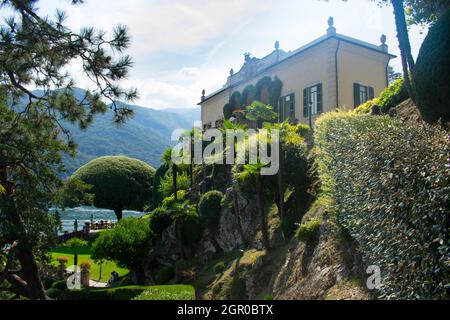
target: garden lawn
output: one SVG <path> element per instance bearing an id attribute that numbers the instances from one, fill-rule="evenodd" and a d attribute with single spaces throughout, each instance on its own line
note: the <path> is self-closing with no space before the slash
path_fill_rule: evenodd
<path id="1" fill-rule="evenodd" d="M 91 254 L 90 247 L 89 246 L 78 249 L 78 265 L 83 261 L 88 261 L 91 263 L 90 276 L 91 280 L 103 282 L 107 282 L 111 276 L 111 272 L 115 270 L 119 275 L 120 277 L 124 276 L 129 273 L 128 269 L 118 267 L 115 262 L 109 261 L 103 262 L 102 267 L 102 273 L 100 279 L 100 265 L 91 260 Z M 52 261 L 53 265 L 58 265 L 57 258 L 61 256 L 66 256 L 69 260 L 67 266 L 72 266 L 74 263 L 74 257 L 73 250 L 68 248 L 63 247 L 59 247 L 51 251 Z"/>

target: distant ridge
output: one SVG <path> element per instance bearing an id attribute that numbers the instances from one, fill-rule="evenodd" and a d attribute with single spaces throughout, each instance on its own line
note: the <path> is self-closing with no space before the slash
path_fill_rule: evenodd
<path id="1" fill-rule="evenodd" d="M 192 128 L 194 121 L 200 120 L 200 108 L 183 108 L 159 110 L 132 105 L 123 104 L 134 110 L 134 117 L 119 127 L 112 122 L 113 116 L 112 110 L 105 114 L 96 116 L 92 125 L 86 130 L 80 130 L 77 126 L 69 125 L 75 141 L 78 145 L 78 154 L 75 159 L 68 156 L 64 156 L 64 160 L 67 170 L 66 176 L 70 175 L 81 166 L 93 159 L 101 156 L 110 155 L 123 155 L 136 158 L 146 162 L 156 168 L 161 164 L 160 159 L 164 150 L 172 145 L 171 136 L 173 130 L 181 128 L 186 129 Z M 84 89 L 74 88 L 74 93 L 76 97 L 80 98 L 84 96 Z M 35 92 L 39 95 L 39 90 Z"/>

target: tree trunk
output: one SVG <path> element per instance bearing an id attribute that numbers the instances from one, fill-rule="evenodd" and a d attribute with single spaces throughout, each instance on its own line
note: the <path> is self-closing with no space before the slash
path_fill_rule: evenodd
<path id="1" fill-rule="evenodd" d="M 0 181 L 5 189 L 5 197 L 8 204 L 6 211 L 6 215 L 10 220 L 11 222 L 16 228 L 15 232 L 19 241 L 18 250 L 18 258 L 21 268 L 21 272 L 25 282 L 26 282 L 26 287 L 30 299 L 35 300 L 48 300 L 44 287 L 40 278 L 38 268 L 32 249 L 32 247 L 27 238 L 27 233 L 21 216 L 17 209 L 12 196 L 13 190 L 14 188 L 12 183 L 8 181 L 8 172 L 6 166 L 0 170 Z"/>
<path id="2" fill-rule="evenodd" d="M 172 164 L 172 174 L 173 184 L 174 200 L 177 201 L 178 199 L 178 193 L 177 195 L 178 190 L 177 183 L 177 166 L 174 164 Z"/>
<path id="3" fill-rule="evenodd" d="M 414 70 L 415 64 L 411 51 L 411 47 L 408 32 L 405 14 L 403 0 L 391 0 L 394 10 L 395 21 L 397 30 L 397 36 L 399 43 L 405 84 L 406 89 L 410 97 L 414 100 L 412 88 L 411 83 L 410 73 L 412 74 Z"/>
<path id="4" fill-rule="evenodd" d="M 233 190 L 232 192 L 233 194 L 233 200 L 235 211 L 236 218 L 236 222 L 238 229 L 238 231 L 243 241 L 243 244 L 246 248 L 247 244 L 247 241 L 243 231 L 241 220 L 241 213 L 239 205 L 238 196 L 237 192 Z"/>
<path id="5" fill-rule="evenodd" d="M 78 253 L 75 249 L 74 254 L 74 265 L 77 269 L 78 271 Z"/>
<path id="6" fill-rule="evenodd" d="M 181 221 L 178 221 L 177 219 L 175 227 L 176 229 L 176 236 L 180 254 L 181 258 L 182 259 L 184 260 L 185 259 L 185 255 L 183 246 L 182 231 L 182 225 Z"/>
<path id="7" fill-rule="evenodd" d="M 283 156 L 282 147 L 280 143 L 279 150 L 279 171 L 277 175 L 278 185 L 279 202 L 280 218 L 283 221 L 285 217 L 285 209 L 284 196 L 285 192 L 283 174 Z"/>
<path id="8" fill-rule="evenodd" d="M 264 208 L 262 196 L 262 183 L 260 175 L 258 175 L 257 178 L 257 206 L 259 214 L 260 224 L 263 239 L 263 245 L 265 249 L 269 249 L 270 248 L 270 244 L 268 232 L 267 227 L 267 221 L 266 216 L 264 212 Z"/>
<path id="9" fill-rule="evenodd" d="M 121 206 L 116 206 L 114 209 L 115 214 L 118 221 L 122 220 L 123 218 L 123 207 Z"/>
<path id="10" fill-rule="evenodd" d="M 190 187 L 192 190 L 193 186 L 193 169 L 194 153 L 193 148 L 194 150 L 194 144 L 191 136 L 190 149 Z"/>

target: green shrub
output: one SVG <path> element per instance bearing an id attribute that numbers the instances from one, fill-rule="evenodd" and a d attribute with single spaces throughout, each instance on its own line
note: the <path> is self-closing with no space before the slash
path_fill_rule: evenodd
<path id="1" fill-rule="evenodd" d="M 215 274 L 219 274 L 224 273 L 222 272 L 226 270 L 226 266 L 224 262 L 222 261 L 219 262 L 215 264 L 213 269 Z"/>
<path id="2" fill-rule="evenodd" d="M 171 170 L 166 173 L 166 174 L 160 183 L 159 190 L 165 198 L 166 197 L 173 196 L 173 183 L 172 172 Z M 187 190 L 190 188 L 190 178 L 187 172 L 178 172 L 177 177 L 177 187 L 178 191 Z"/>
<path id="3" fill-rule="evenodd" d="M 155 278 L 156 282 L 156 284 L 161 285 L 168 283 L 171 279 L 172 280 L 175 274 L 174 269 L 173 267 L 165 266 L 158 271 Z"/>
<path id="4" fill-rule="evenodd" d="M 340 223 L 357 242 L 367 264 L 380 266 L 383 276 L 379 292 L 380 298 L 393 299 L 412 299 L 445 298 L 446 293 L 445 286 L 450 278 L 448 259 L 450 252 L 448 241 L 448 221 L 450 185 L 448 170 L 448 154 L 450 154 L 450 143 L 448 133 L 436 126 L 422 125 L 410 125 L 394 118 L 356 115 L 349 113 L 331 113 L 323 115 L 316 123 L 315 136 L 317 162 L 324 192 L 332 197 Z"/>
<path id="5" fill-rule="evenodd" d="M 274 300 L 273 295 L 269 294 L 265 296 L 264 299 L 264 300 L 269 301 Z"/>
<path id="6" fill-rule="evenodd" d="M 186 191 L 184 190 L 178 190 L 177 193 L 177 201 L 175 201 L 175 199 L 174 194 L 171 195 L 163 199 L 162 204 L 165 207 L 169 207 L 173 206 L 176 202 L 183 202 L 185 198 L 186 194 Z"/>
<path id="7" fill-rule="evenodd" d="M 379 100 L 380 99 L 376 98 L 368 101 L 355 108 L 354 112 L 357 114 L 369 114 L 371 111 L 373 106 L 375 105 L 379 105 Z"/>
<path id="8" fill-rule="evenodd" d="M 64 294 L 64 291 L 56 288 L 51 288 L 47 290 L 46 291 L 47 296 L 51 298 L 52 299 L 58 300 L 62 298 Z"/>
<path id="9" fill-rule="evenodd" d="M 196 215 L 189 215 L 185 221 L 182 226 L 182 233 L 183 241 L 184 245 L 189 246 L 196 245 L 200 239 L 201 237 L 201 233 L 202 229 L 199 217 L 196 213 Z"/>
<path id="10" fill-rule="evenodd" d="M 45 277 L 42 279 L 44 287 L 46 290 L 50 289 L 53 285 L 55 281 L 54 279 L 47 277 Z"/>
<path id="11" fill-rule="evenodd" d="M 52 284 L 51 288 L 58 289 L 63 291 L 67 289 L 67 284 L 66 280 L 59 280 L 61 281 L 57 281 Z"/>
<path id="12" fill-rule="evenodd" d="M 310 132 L 311 131 L 309 126 L 305 124 L 298 124 L 296 127 L 296 131 L 298 135 L 304 138 L 308 136 Z"/>
<path id="13" fill-rule="evenodd" d="M 422 45 L 413 74 L 413 89 L 416 102 L 424 120 L 430 123 L 434 123 L 441 118 L 444 122 L 450 121 L 450 106 L 449 102 L 450 82 L 450 61 L 449 57 L 450 47 L 450 41 L 449 37 L 450 29 L 450 10 L 448 10 L 436 23 L 429 31 L 427 36 Z"/>
<path id="14" fill-rule="evenodd" d="M 150 229 L 155 236 L 161 236 L 164 230 L 165 230 L 170 227 L 170 226 L 173 222 L 169 212 L 164 208 L 156 208 L 149 216 Z"/>
<path id="15" fill-rule="evenodd" d="M 311 220 L 299 226 L 296 232 L 296 236 L 298 240 L 303 242 L 307 242 L 313 239 L 317 235 L 321 225 L 322 221 L 318 219 L 314 218 L 311 219 Z"/>
<path id="16" fill-rule="evenodd" d="M 210 230 L 213 232 L 217 231 L 218 226 L 220 222 L 220 216 L 222 207 L 223 195 L 220 191 L 209 191 L 202 196 L 199 203 L 199 212 L 200 218 L 205 224 L 208 228 Z"/>
<path id="17" fill-rule="evenodd" d="M 150 288 L 146 290 L 142 293 L 134 298 L 133 300 L 195 300 L 196 298 L 195 294 L 195 290 L 192 286 L 188 285 L 172 285 L 170 286 L 155 286 Z"/>
<path id="18" fill-rule="evenodd" d="M 285 240 L 289 239 L 294 235 L 296 228 L 296 226 L 294 220 L 288 217 L 281 222 L 280 227 L 281 231 Z"/>
<path id="19" fill-rule="evenodd" d="M 141 271 L 150 249 L 150 242 L 152 235 L 149 222 L 141 219 L 133 218 L 127 218 L 118 222 L 114 229 L 108 230 L 101 233 L 92 245 L 92 259 L 97 260 L 106 260 L 115 261 L 120 267 L 124 267 L 136 272 Z"/>
<path id="20" fill-rule="evenodd" d="M 169 166 L 168 165 L 164 163 L 157 170 L 154 176 L 153 182 L 152 201 L 152 208 L 156 208 L 161 205 L 164 198 L 163 194 L 162 193 L 159 189 L 159 188 L 161 181 L 169 170 Z"/>
<path id="21" fill-rule="evenodd" d="M 376 100 L 378 105 L 381 109 L 382 112 L 387 114 L 390 110 L 403 102 L 409 98 L 408 94 L 405 87 L 403 77 L 392 82 L 389 87 L 384 90 Z"/>
<path id="22" fill-rule="evenodd" d="M 151 202 L 152 198 L 152 184 L 155 171 L 153 168 L 144 162 L 139 160 L 121 156 L 115 157 L 101 157 L 93 160 L 76 171 L 71 178 L 80 180 L 93 187 L 88 191 L 94 195 L 94 205 L 99 208 L 115 210 L 116 214 L 120 219 L 122 214 L 122 209 L 136 210 L 141 211 L 145 205 Z"/>

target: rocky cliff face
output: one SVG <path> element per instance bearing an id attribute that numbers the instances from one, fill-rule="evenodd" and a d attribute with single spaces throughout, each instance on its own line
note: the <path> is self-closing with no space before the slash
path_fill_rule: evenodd
<path id="1" fill-rule="evenodd" d="M 227 269 L 220 274 L 213 277 L 203 298 L 208 299 L 262 299 L 269 297 L 286 300 L 293 299 L 370 299 L 371 295 L 365 288 L 364 267 L 355 244 L 327 216 L 325 209 L 319 208 L 313 215 L 324 217 L 320 230 L 315 238 L 307 242 L 301 242 L 294 238 L 288 243 L 279 240 L 277 232 L 271 232 L 273 247 L 268 251 L 261 250 L 258 238 L 258 226 L 253 223 L 251 219 L 253 213 L 250 204 L 241 219 L 242 228 L 249 244 L 246 248 L 255 248 L 248 249 L 226 263 Z M 238 230 L 238 224 L 233 210 L 228 207 L 224 209 L 221 220 L 220 231 L 216 238 L 221 250 L 228 252 L 244 247 L 244 240 Z"/>

